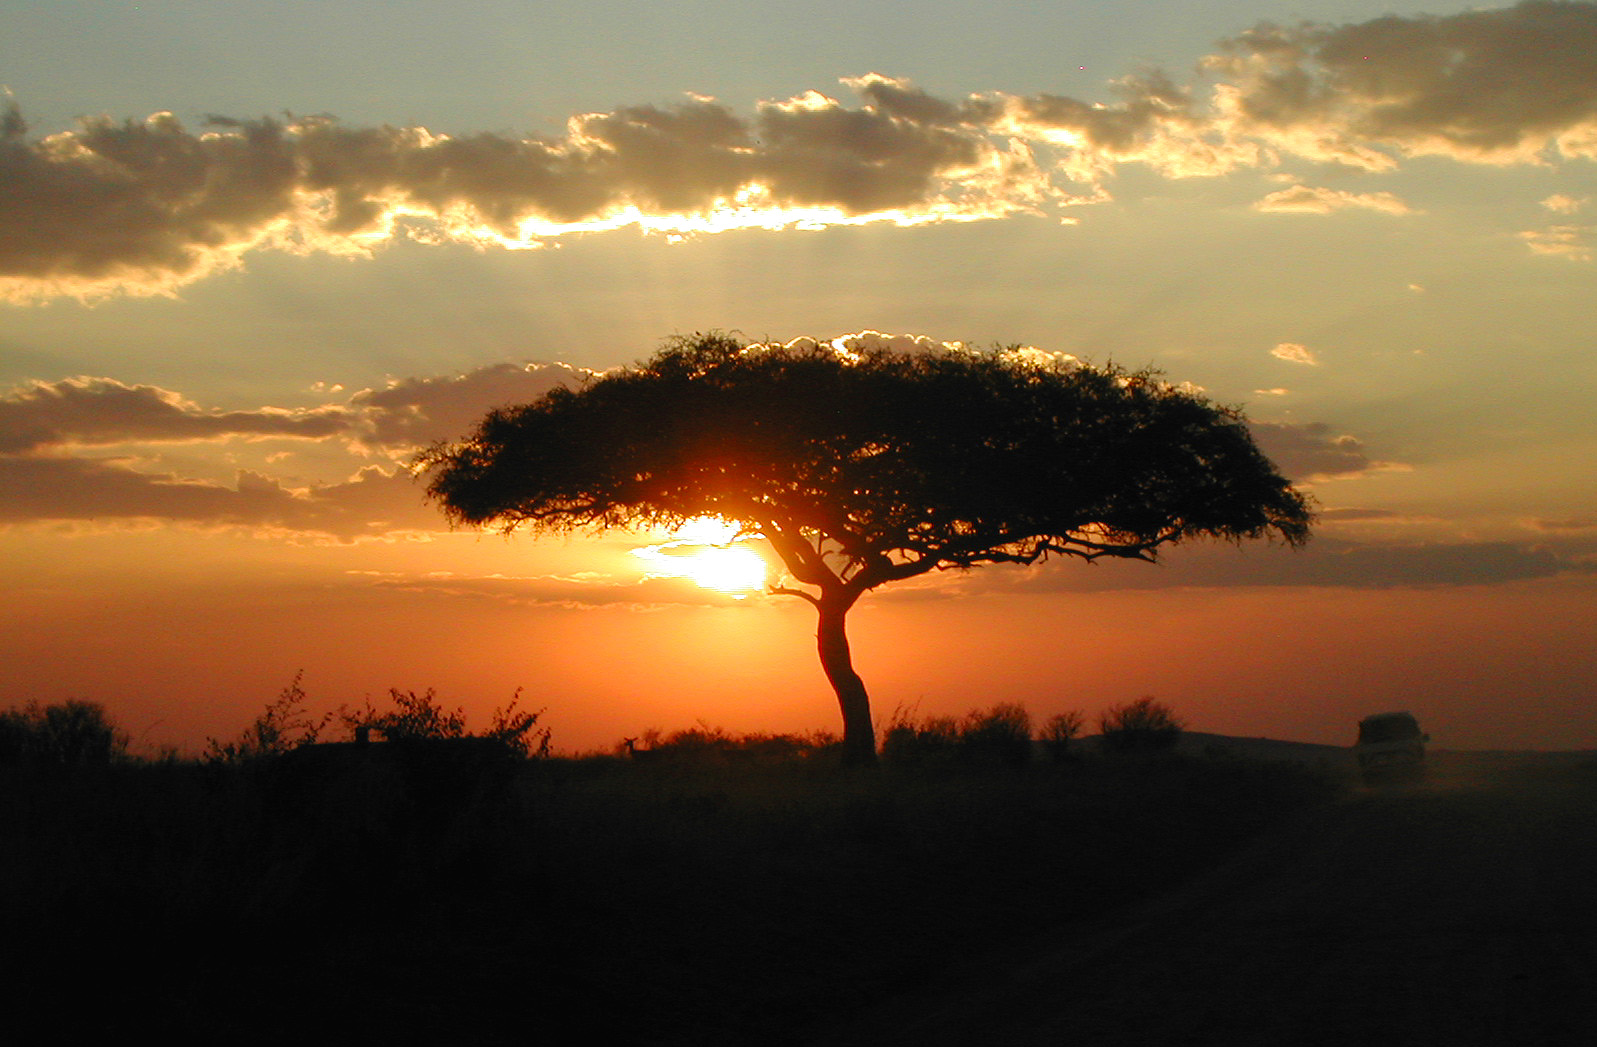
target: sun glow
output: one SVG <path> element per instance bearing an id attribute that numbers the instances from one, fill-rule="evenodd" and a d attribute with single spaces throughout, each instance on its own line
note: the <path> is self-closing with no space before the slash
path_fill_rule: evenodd
<path id="1" fill-rule="evenodd" d="M 739 599 L 765 588 L 768 570 L 767 562 L 744 541 L 755 536 L 739 533 L 739 525 L 714 517 L 699 517 L 687 521 L 670 533 L 664 542 L 634 549 L 632 554 L 646 562 L 648 577 L 683 577 L 704 588 L 724 593 Z"/>

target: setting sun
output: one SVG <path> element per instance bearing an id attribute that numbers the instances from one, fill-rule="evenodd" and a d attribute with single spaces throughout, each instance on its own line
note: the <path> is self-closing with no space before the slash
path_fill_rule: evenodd
<path id="1" fill-rule="evenodd" d="M 648 574 L 653 577 L 684 577 L 703 588 L 721 592 L 739 598 L 766 587 L 767 562 L 743 541 L 750 535 L 739 535 L 738 525 L 715 517 L 698 517 L 684 523 L 669 534 L 665 542 L 633 549 L 633 554 L 646 562 Z"/>
<path id="2" fill-rule="evenodd" d="M 758 554 L 745 546 L 738 545 L 724 548 L 709 548 L 688 556 L 683 567 L 685 575 L 702 587 L 732 594 L 763 589 L 766 577 L 766 563 Z"/>

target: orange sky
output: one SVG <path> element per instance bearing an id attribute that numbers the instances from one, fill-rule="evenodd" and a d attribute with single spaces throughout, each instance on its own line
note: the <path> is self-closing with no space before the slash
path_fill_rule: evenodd
<path id="1" fill-rule="evenodd" d="M 349 585 L 322 571 L 260 569 L 225 586 L 214 583 L 204 566 L 176 580 L 148 559 L 126 572 L 102 568 L 70 578 L 48 569 L 4 607 L 6 690 L 51 700 L 88 694 L 105 699 L 142 742 L 183 744 L 235 733 L 299 671 L 318 710 L 382 695 L 388 687 L 437 690 L 448 703 L 463 705 L 479 725 L 520 686 L 563 750 L 599 748 L 652 727 L 671 729 L 702 721 L 736 730 L 835 730 L 835 705 L 813 655 L 813 612 L 798 600 L 760 597 L 739 602 L 704 594 L 704 603 L 590 606 L 532 602 L 509 581 L 502 592 L 417 577 Z M 1346 744 L 1351 724 L 1372 710 L 1411 708 L 1443 747 L 1597 746 L 1597 716 L 1586 690 L 1594 669 L 1589 588 L 1566 578 L 1511 583 L 1379 590 L 1280 586 L 983 593 L 961 597 L 872 594 L 851 616 L 856 664 L 870 685 L 879 721 L 901 707 L 925 715 L 957 714 L 1001 701 L 1021 701 L 1040 719 L 1069 708 L 1094 716 L 1106 706 L 1150 693 L 1174 706 L 1196 730 Z M 1180 551 L 1172 566 L 1061 563 L 1033 569 L 988 568 L 995 582 L 1071 584 L 1073 575 L 1179 570 Z M 524 543 L 484 538 L 478 551 L 511 561 Z M 580 561 L 583 542 L 559 550 Z M 1266 558 L 1306 557 L 1277 547 Z"/>

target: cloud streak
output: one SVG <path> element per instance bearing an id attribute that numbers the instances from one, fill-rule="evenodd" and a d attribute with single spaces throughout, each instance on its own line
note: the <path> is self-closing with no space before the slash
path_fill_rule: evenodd
<path id="1" fill-rule="evenodd" d="M 130 386 L 110 378 L 76 377 L 53 383 L 33 382 L 0 399 L 0 453 L 13 454 L 53 446 L 196 441 L 230 437 L 320 439 L 346 430 L 352 421 L 349 411 L 336 405 L 310 410 L 263 409 L 252 411 L 224 412 L 204 409 L 173 392 L 150 386 Z"/>
<path id="2" fill-rule="evenodd" d="M 533 401 L 557 386 L 579 383 L 592 372 L 555 363 L 514 364 L 505 361 L 458 375 L 395 379 L 382 389 L 360 390 L 345 402 L 308 409 L 265 407 L 248 411 L 221 411 L 202 407 L 176 392 L 153 386 L 131 386 L 111 378 L 82 376 L 51 383 L 31 382 L 0 396 L 0 454 L 17 454 L 77 447 L 217 441 L 229 438 L 319 440 L 340 436 L 364 447 L 406 453 L 440 440 L 460 437 L 491 407 Z"/>
<path id="3" fill-rule="evenodd" d="M 346 482 L 291 490 L 275 479 L 241 470 L 234 487 L 134 469 L 120 460 L 43 456 L 0 456 L 0 523 L 67 521 L 124 523 L 139 520 L 159 520 L 214 528 L 231 527 L 294 532 L 348 540 L 439 529 L 438 512 L 425 505 L 423 492 L 407 471 L 368 467 Z"/>
<path id="4" fill-rule="evenodd" d="M 418 127 L 350 127 L 328 117 L 211 121 L 196 131 L 164 112 L 142 121 L 83 120 L 76 130 L 34 139 L 15 106 L 0 118 L 0 294 L 15 300 L 169 291 L 263 249 L 363 253 L 396 238 L 531 248 L 575 232 L 631 227 L 673 234 L 870 222 L 922 223 L 1061 213 L 1072 206 L 1109 199 L 1108 181 L 1123 164 L 1140 164 L 1168 177 L 1211 176 L 1303 158 L 1373 172 L 1393 170 L 1411 156 L 1441 156 L 1466 163 L 1525 164 L 1597 156 L 1597 4 L 1530 1 L 1511 8 L 1435 17 L 1388 17 L 1350 26 L 1258 26 L 1222 43 L 1195 84 L 1181 85 L 1156 70 L 1113 81 L 1110 102 L 990 92 L 948 101 L 892 77 L 872 74 L 843 81 L 859 101 L 854 106 L 817 91 L 759 103 L 749 115 L 697 96 L 675 106 L 638 105 L 573 116 L 561 136 L 449 135 Z M 1403 215 L 1410 207 L 1388 192 L 1355 193 L 1298 185 L 1261 200 L 1260 210 L 1327 213 L 1354 208 Z"/>
<path id="5" fill-rule="evenodd" d="M 1328 214 L 1349 209 L 1371 210 L 1392 215 L 1404 215 L 1414 213 L 1406 203 L 1389 192 L 1361 194 L 1321 187 L 1312 187 L 1296 184 L 1289 188 L 1268 195 L 1254 205 L 1256 210 L 1266 213 L 1289 213 Z"/>
<path id="6" fill-rule="evenodd" d="M 1591 261 L 1592 255 L 1592 235 L 1597 227 L 1576 225 L 1557 225 L 1542 229 L 1525 231 L 1518 234 L 1520 238 L 1533 253 L 1557 257 L 1577 262 Z"/>
<path id="7" fill-rule="evenodd" d="M 160 520 L 211 527 L 243 527 L 329 536 L 344 540 L 442 528 L 442 520 L 406 467 L 354 466 L 374 451 L 397 463 L 434 441 L 460 437 L 491 407 L 532 400 L 558 385 L 579 382 L 586 372 L 559 364 L 501 363 L 459 375 L 409 378 L 351 395 L 346 403 L 294 410 L 270 407 L 247 411 L 220 411 L 206 408 L 173 391 L 94 377 L 30 383 L 0 397 L 0 523 Z M 95 448 L 215 443 L 234 439 L 340 443 L 351 455 L 352 477 L 346 481 L 293 486 L 255 471 L 240 470 L 233 486 L 148 469 L 131 457 L 86 455 Z"/>

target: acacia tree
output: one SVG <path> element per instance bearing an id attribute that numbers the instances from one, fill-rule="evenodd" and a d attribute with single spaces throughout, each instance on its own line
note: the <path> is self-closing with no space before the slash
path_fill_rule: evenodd
<path id="1" fill-rule="evenodd" d="M 1254 445 L 1242 414 L 1145 372 L 1087 365 L 1031 350 L 846 351 L 812 341 L 750 346 L 722 333 L 672 339 L 646 363 L 600 376 L 577 389 L 557 388 L 534 403 L 494 410 L 460 443 L 434 446 L 418 462 L 433 470 L 428 491 L 454 523 L 546 532 L 675 525 L 699 516 L 719 516 L 767 539 L 791 577 L 770 591 L 805 599 L 817 609 L 819 659 L 842 709 L 846 762 L 874 763 L 875 743 L 867 690 L 852 665 L 845 627 L 847 613 L 865 592 L 932 571 L 994 563 L 1033 564 L 1053 556 L 1155 560 L 1161 548 L 1195 537 L 1277 537 L 1295 546 L 1307 539 L 1311 515 L 1304 500 Z"/>

